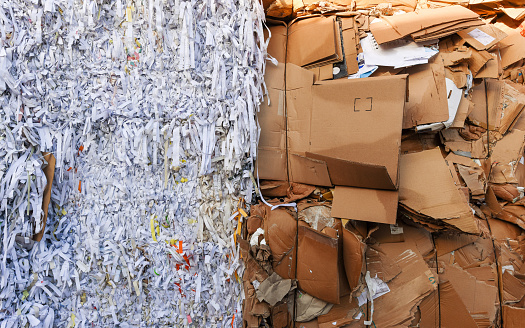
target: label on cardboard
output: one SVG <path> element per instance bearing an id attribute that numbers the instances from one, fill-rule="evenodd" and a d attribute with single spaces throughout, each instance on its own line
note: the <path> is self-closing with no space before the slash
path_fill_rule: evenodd
<path id="1" fill-rule="evenodd" d="M 469 35 L 485 46 L 486 46 L 495 40 L 495 38 L 477 28 L 475 28 L 475 29 L 468 33 L 468 35 Z"/>
<path id="2" fill-rule="evenodd" d="M 402 234 L 403 232 L 403 227 L 399 226 L 396 224 L 391 224 L 390 227 L 390 231 L 392 235 Z"/>

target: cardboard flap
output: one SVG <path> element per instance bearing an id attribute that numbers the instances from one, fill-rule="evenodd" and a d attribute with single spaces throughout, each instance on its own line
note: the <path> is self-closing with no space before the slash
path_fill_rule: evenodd
<path id="1" fill-rule="evenodd" d="M 372 188 L 380 185 L 385 189 L 394 189 L 397 184 L 397 173 L 404 103 L 407 91 L 406 86 L 407 75 L 391 76 L 352 80 L 343 79 L 339 80 L 317 82 L 312 88 L 312 104 L 310 113 L 303 113 L 311 116 L 309 134 L 309 149 L 305 151 L 327 162 L 332 182 L 336 184 Z M 349 178 L 348 173 L 344 172 L 348 165 L 353 169 L 357 166 L 349 162 L 365 164 L 368 170 L 375 170 L 371 165 L 386 168 L 390 181 L 370 186 L 362 183 L 346 182 Z M 384 174 L 377 180 L 388 181 Z M 335 176 L 343 172 L 345 176 Z"/>
<path id="2" fill-rule="evenodd" d="M 332 184 L 337 185 L 352 186 L 366 188 L 392 190 L 396 190 L 396 186 L 392 181 L 385 166 L 353 162 L 324 155 L 307 152 L 305 156 L 325 162 L 329 173 Z"/>
<path id="3" fill-rule="evenodd" d="M 331 216 L 341 218 L 382 223 L 395 224 L 397 211 L 398 199 L 398 192 L 396 191 L 370 189 L 349 187 L 335 186 Z"/>
<path id="4" fill-rule="evenodd" d="M 296 154 L 290 154 L 289 160 L 290 176 L 290 180 L 295 182 L 323 186 L 332 186 L 328 169 L 326 162 L 303 156 Z"/>
<path id="5" fill-rule="evenodd" d="M 345 271 L 346 277 L 350 286 L 351 290 L 357 289 L 359 283 L 359 279 L 364 266 L 364 256 L 366 245 L 362 242 L 361 242 L 357 236 L 346 228 L 342 228 L 343 242 L 343 255 Z"/>
<path id="6" fill-rule="evenodd" d="M 339 246 L 337 238 L 333 238 L 312 228 L 304 226 L 300 226 L 298 232 L 298 246 L 297 271 L 298 287 L 302 290 L 315 297 L 330 303 L 338 304 L 340 302 L 339 291 Z"/>

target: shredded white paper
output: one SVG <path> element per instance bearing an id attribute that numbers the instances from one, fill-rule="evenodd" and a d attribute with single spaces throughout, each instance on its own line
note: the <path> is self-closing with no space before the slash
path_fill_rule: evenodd
<path id="1" fill-rule="evenodd" d="M 253 170 L 259 129 L 254 116 L 263 97 L 266 45 L 263 35 L 264 13 L 260 2 L 244 0 L 95 0 L 0 0 L 0 327 L 237 327 L 241 325 L 242 290 L 239 279 L 243 270 L 232 235 L 238 223 L 230 219 L 240 206 L 239 198 L 251 202 L 253 187 L 249 172 Z M 44 151 L 52 152 L 57 159 L 49 213 L 44 238 L 32 247 L 21 247 L 19 238 L 26 240 L 41 226 L 43 190 L 47 182 L 42 170 L 45 164 L 41 156 Z"/>

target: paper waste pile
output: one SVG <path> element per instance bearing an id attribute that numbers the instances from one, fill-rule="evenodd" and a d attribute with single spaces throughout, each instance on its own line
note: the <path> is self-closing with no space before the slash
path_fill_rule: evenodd
<path id="1" fill-rule="evenodd" d="M 255 114 L 262 99 L 266 49 L 263 30 L 264 12 L 261 4 L 249 1 L 110 0 L 51 0 L 41 1 L 9 0 L 0 2 L 0 327 L 239 327 L 242 321 L 242 265 L 233 238 L 240 210 L 244 213 L 253 193 L 252 174 L 256 152 L 257 126 Z"/>
<path id="2" fill-rule="evenodd" d="M 237 237 L 245 266 L 244 281 L 243 327 L 522 327 L 525 319 L 525 162 L 525 94 L 524 77 L 525 39 L 523 2 L 505 1 L 298 1 L 265 1 L 269 39 L 268 52 L 273 61 L 266 66 L 267 97 L 258 115 L 261 130 L 257 160 L 260 200 L 252 209 Z"/>

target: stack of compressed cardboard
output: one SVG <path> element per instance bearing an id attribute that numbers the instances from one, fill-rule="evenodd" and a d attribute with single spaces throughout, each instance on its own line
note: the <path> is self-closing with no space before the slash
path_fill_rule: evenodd
<path id="1" fill-rule="evenodd" d="M 524 78 L 525 39 L 521 23 L 525 10 L 512 2 L 492 1 L 423 1 L 410 3 L 392 0 L 383 2 L 363 1 L 315 2 L 274 1 L 266 3 L 267 16 L 284 20 L 268 20 L 270 41 L 268 51 L 273 63 L 267 65 L 265 79 L 269 97 L 258 115 L 261 131 L 258 152 L 258 176 L 262 201 L 252 207 L 239 243 L 246 268 L 243 278 L 245 298 L 243 313 L 245 327 L 423 327 L 519 327 L 525 316 L 525 200 L 524 196 L 525 96 Z"/>

